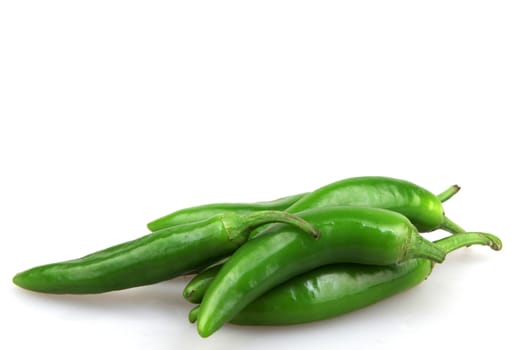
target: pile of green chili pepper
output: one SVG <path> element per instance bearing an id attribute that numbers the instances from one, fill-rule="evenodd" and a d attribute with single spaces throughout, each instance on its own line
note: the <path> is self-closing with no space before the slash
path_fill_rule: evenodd
<path id="1" fill-rule="evenodd" d="M 486 245 L 498 251 L 502 246 L 500 239 L 488 233 L 468 232 L 445 216 L 442 204 L 458 192 L 459 186 L 452 186 L 437 196 L 425 189 L 407 181 L 384 177 L 358 177 L 339 181 L 310 192 L 291 196 L 268 202 L 211 204 L 179 210 L 149 223 L 148 227 L 152 232 L 141 237 L 73 260 L 34 267 L 16 275 L 13 280 L 19 287 L 43 293 L 74 294 L 100 293 L 156 283 L 191 273 L 196 274 L 183 291 L 184 299 L 199 305 L 190 310 L 189 321 L 197 323 L 198 333 L 205 338 L 228 322 L 245 325 L 282 325 L 310 322 L 333 317 L 358 309 L 415 286 L 427 278 L 436 263 L 441 263 L 451 251 L 471 245 Z M 419 234 L 439 229 L 453 234 L 432 243 Z"/>

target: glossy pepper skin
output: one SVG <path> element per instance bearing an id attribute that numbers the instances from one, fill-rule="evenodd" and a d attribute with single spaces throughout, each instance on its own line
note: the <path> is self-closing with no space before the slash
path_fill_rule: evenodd
<path id="1" fill-rule="evenodd" d="M 179 210 L 149 223 L 148 228 L 152 231 L 166 227 L 204 219 L 225 211 L 229 211 L 244 214 L 260 210 L 285 210 L 292 213 L 296 213 L 304 210 L 328 206 L 359 206 L 385 208 L 399 212 L 408 217 L 421 232 L 426 232 L 441 228 L 452 233 L 463 232 L 463 229 L 445 217 L 441 203 L 453 196 L 460 188 L 456 185 L 452 186 L 447 190 L 437 196 L 425 189 L 408 181 L 387 177 L 366 176 L 344 179 L 322 187 L 312 192 L 286 197 L 270 202 L 263 202 L 250 204 L 244 203 L 231 203 L 211 204 Z"/>
<path id="2" fill-rule="evenodd" d="M 220 269 L 223 264 L 219 264 L 208 268 L 201 272 L 196 275 L 186 286 L 183 291 L 183 297 L 188 301 L 192 303 L 200 303 L 208 287 Z M 453 196 L 459 191 L 460 187 L 456 185 L 453 185 L 438 195 L 436 196 L 440 202 L 444 202 L 448 200 Z"/>
<path id="3" fill-rule="evenodd" d="M 295 277 L 267 292 L 248 305 L 231 319 L 230 323 L 245 325 L 285 325 L 305 323 L 331 318 L 367 306 L 385 298 L 410 288 L 421 282 L 431 273 L 433 263 L 427 259 L 412 259 L 395 265 L 383 266 L 352 264 L 335 264 L 324 266 Z M 199 305 L 190 311 L 189 322 L 195 322 L 200 309 Z"/>
<path id="4" fill-rule="evenodd" d="M 185 225 L 180 225 L 161 230 L 134 240 L 99 251 L 79 259 L 39 266 L 20 273 L 14 277 L 13 282 L 23 288 L 40 292 L 62 294 L 62 293 L 79 294 L 99 293 L 145 285 L 163 281 L 206 266 L 222 257 L 228 256 L 247 240 L 249 232 L 256 227 L 272 222 L 285 222 L 298 227 L 316 236 L 318 234 L 313 227 L 301 219 L 289 213 L 270 211 L 263 211 L 246 215 L 240 215 L 233 213 L 226 213 L 212 217 L 206 220 Z"/>
<path id="5" fill-rule="evenodd" d="M 247 305 L 261 295 L 277 285 L 297 275 L 321 266 L 334 263 L 353 263 L 379 265 L 390 265 L 414 258 L 421 257 L 439 262 L 443 261 L 445 254 L 443 250 L 421 237 L 415 228 L 406 217 L 398 213 L 383 209 L 356 207 L 331 207 L 310 210 L 297 214 L 311 224 L 321 233 L 321 239 L 315 240 L 300 234 L 292 227 L 284 225 L 272 225 L 265 234 L 247 242 L 235 252 L 222 268 L 206 292 L 199 311 L 197 328 L 200 336 L 207 337 L 231 319 Z"/>
<path id="6" fill-rule="evenodd" d="M 200 303 L 204 295 L 212 282 L 224 264 L 217 264 L 206 269 L 202 271 L 195 276 L 188 282 L 183 291 L 183 297 L 188 301 L 192 303 Z"/>
<path id="7" fill-rule="evenodd" d="M 386 266 L 378 266 L 354 264 L 331 264 L 305 273 L 289 280 L 271 290 L 254 301 L 237 314 L 230 322 L 242 325 L 286 325 L 318 321 L 338 316 L 359 309 L 416 286 L 428 277 L 434 265 L 429 259 L 412 259 L 398 264 Z M 493 250 L 501 250 L 502 242 L 495 236 L 489 234 L 467 233 L 443 239 L 435 243 L 447 252 L 455 250 L 465 246 L 474 244 L 490 246 Z M 213 268 L 202 280 L 201 287 L 207 288 L 207 283 L 212 280 Z M 199 308 L 194 308 L 190 313 L 189 318 L 191 322 L 195 322 Z M 194 297 L 200 301 L 200 292 Z"/>
<path id="8" fill-rule="evenodd" d="M 295 277 L 272 289 L 255 300 L 236 315 L 230 322 L 240 324 L 264 325 L 291 324 L 309 322 L 336 316 L 342 313 L 354 310 L 416 285 L 430 274 L 432 263 L 429 259 L 412 259 L 401 263 L 385 266 L 354 264 L 334 264 L 323 266 Z M 196 287 L 188 300 L 195 303 L 200 303 L 204 293 L 215 278 L 215 273 L 220 269 L 216 268 L 205 274 L 199 274 L 200 280 L 193 283 Z M 373 289 L 388 281 L 393 282 L 386 288 Z"/>
<path id="9" fill-rule="evenodd" d="M 413 183 L 403 180 L 386 177 L 367 176 L 350 178 L 335 182 L 320 188 L 304 196 L 289 207 L 286 211 L 296 213 L 313 208 L 347 205 L 351 206 L 374 207 L 388 209 L 403 214 L 415 225 L 420 232 L 428 232 L 440 228 L 453 233 L 465 231 L 445 217 L 441 201 L 450 198 L 445 192 L 439 197 L 425 189 Z M 456 186 L 452 186 L 449 192 L 451 196 L 460 188 Z"/>
<path id="10" fill-rule="evenodd" d="M 207 219 L 215 215 L 221 214 L 225 212 L 233 212 L 242 215 L 246 215 L 254 212 L 266 210 L 281 211 L 285 210 L 294 203 L 305 195 L 305 193 L 295 195 L 282 198 L 273 201 L 250 203 L 217 203 L 198 206 L 182 209 L 157 219 L 147 224 L 148 229 L 154 231 L 169 227 Z"/>
<path id="11" fill-rule="evenodd" d="M 280 325 L 304 323 L 331 318 L 366 306 L 415 286 L 422 282 L 431 272 L 433 264 L 429 259 L 412 259 L 401 263 L 388 266 L 359 265 L 355 264 L 338 264 L 326 266 L 299 276 L 270 291 L 254 301 L 232 319 L 231 323 L 247 325 Z"/>

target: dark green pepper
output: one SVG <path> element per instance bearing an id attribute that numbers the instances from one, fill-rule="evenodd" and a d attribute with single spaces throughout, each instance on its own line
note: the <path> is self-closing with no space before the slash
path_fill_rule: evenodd
<path id="1" fill-rule="evenodd" d="M 454 234 L 465 231 L 446 217 L 441 203 L 452 196 L 460 189 L 457 185 L 453 186 L 437 197 L 427 190 L 408 181 L 385 177 L 355 177 L 332 183 L 305 195 L 289 207 L 286 212 L 295 213 L 314 208 L 349 205 L 353 206 L 372 207 L 388 209 L 403 214 L 415 225 L 420 232 L 427 232 L 439 229 L 443 229 Z"/>
<path id="2" fill-rule="evenodd" d="M 199 303 L 201 302 L 206 291 L 224 264 L 216 264 L 202 271 L 195 276 L 188 282 L 183 291 L 183 297 L 188 301 L 192 303 Z"/>
<path id="3" fill-rule="evenodd" d="M 237 250 L 222 268 L 205 294 L 198 316 L 198 331 L 201 336 L 207 337 L 231 319 L 247 305 L 265 292 L 288 279 L 317 267 L 329 264 L 344 262 L 377 265 L 389 265 L 415 258 L 426 258 L 438 262 L 442 262 L 446 254 L 443 250 L 420 236 L 417 230 L 405 216 L 392 211 L 374 208 L 352 207 L 329 207 L 305 211 L 297 214 L 312 225 L 321 233 L 321 239 L 315 240 L 300 233 L 292 227 L 285 225 L 272 225 L 265 234 L 249 241 Z"/>
<path id="4" fill-rule="evenodd" d="M 296 213 L 304 210 L 328 206 L 359 206 L 385 208 L 399 212 L 406 216 L 418 227 L 420 232 L 425 232 L 440 228 L 453 233 L 463 232 L 463 229 L 444 216 L 443 209 L 441 203 L 452 197 L 460 188 L 456 185 L 452 186 L 437 196 L 425 189 L 408 181 L 386 177 L 374 177 L 368 176 L 345 179 L 322 187 L 312 192 L 282 198 L 271 202 L 248 203 L 229 203 L 211 204 L 183 209 L 170 214 L 149 223 L 148 228 L 152 231 L 166 227 L 204 219 L 223 212 L 228 211 L 245 214 L 261 210 L 285 210 L 292 213 Z"/>
<path id="5" fill-rule="evenodd" d="M 49 293 L 68 293 L 75 294 L 98 293 L 150 284 L 169 279 L 207 266 L 221 258 L 229 255 L 247 240 L 249 232 L 258 226 L 272 222 L 283 222 L 299 227 L 317 237 L 317 231 L 302 219 L 289 213 L 272 211 L 262 211 L 246 215 L 240 215 L 233 213 L 224 213 L 202 221 L 170 227 L 128 242 L 102 250 L 78 259 L 36 267 L 17 274 L 13 280 L 18 286 L 35 291 Z"/>
<path id="6" fill-rule="evenodd" d="M 221 214 L 225 212 L 234 212 L 241 215 L 246 215 L 255 212 L 266 210 L 283 211 L 305 195 L 304 193 L 278 199 L 273 201 L 252 203 L 220 203 L 210 204 L 187 208 L 179 210 L 148 223 L 147 226 L 152 232 L 164 228 L 177 225 L 186 224 L 207 219 L 215 215 Z"/>
<path id="7" fill-rule="evenodd" d="M 193 303 L 200 303 L 205 292 L 207 288 L 220 269 L 222 264 L 219 264 L 206 269 L 195 276 L 186 286 L 183 291 L 183 295 L 185 299 Z M 444 202 L 448 200 L 459 191 L 460 187 L 456 185 L 453 185 L 443 192 L 436 196 L 440 202 Z M 388 183 L 387 178 L 378 178 L 382 180 L 378 180 L 379 186 L 375 187 L 383 186 L 384 181 Z M 395 180 L 390 182 L 397 184 L 402 180 Z"/>
<path id="8" fill-rule="evenodd" d="M 288 325 L 316 321 L 338 316 L 367 306 L 415 286 L 425 280 L 432 271 L 434 263 L 427 259 L 412 259 L 401 263 L 387 266 L 380 266 L 349 264 L 336 264 L 324 266 L 291 279 L 271 290 L 254 301 L 237 314 L 230 322 L 243 325 Z M 468 233 L 449 237 L 435 242 L 439 246 L 447 252 L 469 245 L 477 244 L 490 246 L 493 250 L 500 250 L 503 244 L 497 237 L 488 234 Z M 216 267 L 208 272 L 202 281 L 202 286 L 212 280 Z M 195 307 L 189 314 L 189 321 L 194 322 L 197 317 L 199 308 Z"/>

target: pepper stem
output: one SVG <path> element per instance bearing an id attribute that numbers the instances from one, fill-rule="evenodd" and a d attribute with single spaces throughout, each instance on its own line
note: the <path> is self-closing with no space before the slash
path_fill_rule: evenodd
<path id="1" fill-rule="evenodd" d="M 239 230 L 242 232 L 249 232 L 262 225 L 276 222 L 289 224 L 297 227 L 303 231 L 310 234 L 317 239 L 320 237 L 320 232 L 316 230 L 314 226 L 303 219 L 296 215 L 281 211 L 276 211 L 269 210 L 256 212 L 243 216 L 243 222 L 240 223 Z"/>
<path id="2" fill-rule="evenodd" d="M 437 195 L 437 197 L 442 203 L 445 202 L 455 195 L 461 188 L 461 187 L 457 185 L 453 185 L 448 188 L 448 189 Z"/>
<path id="3" fill-rule="evenodd" d="M 499 251 L 502 247 L 502 243 L 500 239 L 496 236 L 488 233 L 476 232 L 468 232 L 451 236 L 436 241 L 433 243 L 442 248 L 447 254 L 453 251 L 463 247 L 467 247 L 471 245 L 483 245 L 490 246 L 494 250 Z"/>
<path id="4" fill-rule="evenodd" d="M 453 234 L 465 233 L 466 231 L 461 227 L 457 224 L 444 215 L 444 221 L 440 227 L 442 229 Z"/>
<path id="5" fill-rule="evenodd" d="M 402 256 L 402 261 L 409 259 L 418 258 L 423 258 L 428 259 L 435 262 L 440 263 L 445 259 L 446 253 L 442 248 L 427 240 L 418 234 L 413 234 L 409 242 L 408 242 L 406 251 L 403 257 Z"/>

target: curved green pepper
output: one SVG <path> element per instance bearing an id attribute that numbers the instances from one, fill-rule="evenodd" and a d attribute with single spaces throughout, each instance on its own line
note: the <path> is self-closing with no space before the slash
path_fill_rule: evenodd
<path id="1" fill-rule="evenodd" d="M 380 266 L 349 264 L 336 264 L 324 266 L 291 279 L 271 290 L 254 301 L 237 314 L 230 322 L 243 325 L 285 325 L 311 322 L 338 316 L 367 306 L 415 286 L 427 278 L 434 267 L 434 263 L 427 259 L 412 259 L 401 263 L 388 266 Z M 468 233 L 445 238 L 435 243 L 447 252 L 469 245 L 477 244 L 490 246 L 493 250 L 500 250 L 503 244 L 497 237 L 488 234 Z M 201 287 L 207 287 L 214 277 L 215 267 L 203 276 Z M 194 322 L 198 316 L 198 306 L 189 313 L 189 321 Z M 196 293 L 196 299 L 201 297 Z"/>
<path id="2" fill-rule="evenodd" d="M 420 257 L 442 262 L 446 253 L 437 246 L 421 237 L 409 220 L 401 214 L 384 209 L 355 207 L 327 207 L 302 212 L 298 215 L 314 226 L 321 234 L 321 239 L 315 240 L 300 234 L 294 227 L 283 225 L 272 225 L 265 234 L 246 243 L 235 252 L 222 268 L 205 294 L 199 313 L 197 327 L 200 335 L 206 337 L 210 335 L 233 317 L 247 305 L 265 292 L 288 279 L 322 265 L 344 262 L 377 265 L 389 265 Z"/>
<path id="3" fill-rule="evenodd" d="M 234 213 L 225 213 L 202 221 L 172 227 L 155 232 L 137 239 L 96 252 L 79 259 L 39 266 L 20 273 L 14 277 L 13 282 L 21 287 L 35 291 L 49 293 L 70 293 L 75 294 L 98 293 L 150 284 L 166 280 L 209 265 L 218 259 L 229 255 L 247 240 L 250 231 L 261 225 L 273 222 L 284 222 L 297 227 L 317 237 L 317 231 L 302 219 L 289 213 L 272 211 L 263 211 L 241 216 Z"/>
<path id="4" fill-rule="evenodd" d="M 286 209 L 306 194 L 304 193 L 282 198 L 273 201 L 250 203 L 220 203 L 210 204 L 187 208 L 179 210 L 150 222 L 146 226 L 152 231 L 160 230 L 167 227 L 190 223 L 207 219 L 215 215 L 221 214 L 225 212 L 234 212 L 241 215 L 247 215 L 251 213 L 265 210 L 282 211 Z"/>
<path id="5" fill-rule="evenodd" d="M 199 303 L 203 300 L 204 295 L 212 282 L 217 275 L 221 268 L 222 268 L 223 264 L 217 264 L 207 268 L 196 275 L 189 281 L 183 290 L 183 297 L 188 301 L 192 303 Z"/>
<path id="6" fill-rule="evenodd" d="M 195 303 L 200 303 L 207 288 L 220 269 L 222 265 L 215 265 L 197 274 L 186 286 L 183 291 L 183 297 L 190 302 Z M 440 202 L 444 202 L 448 200 L 453 196 L 459 191 L 460 187 L 456 185 L 453 185 L 443 192 L 436 196 Z"/>
<path id="7" fill-rule="evenodd" d="M 464 230 L 446 217 L 442 205 L 442 201 L 448 199 L 460 189 L 457 185 L 453 186 L 438 196 L 419 186 L 408 181 L 386 177 L 367 176 L 345 179 L 322 187 L 304 196 L 289 207 L 286 211 L 292 213 L 296 213 L 313 208 L 347 205 L 351 206 L 374 207 L 388 209 L 402 214 L 408 218 L 420 232 L 428 232 L 437 229 L 443 229 L 452 233 L 464 232 Z"/>
<path id="8" fill-rule="evenodd" d="M 320 188 L 310 193 L 305 193 L 283 198 L 270 202 L 263 202 L 250 204 L 244 203 L 230 203 L 210 204 L 179 210 L 149 223 L 148 228 L 152 231 L 167 227 L 204 219 L 223 212 L 228 211 L 245 214 L 261 210 L 284 210 L 294 213 L 319 207 L 332 206 L 358 206 L 384 208 L 396 211 L 406 216 L 418 227 L 420 232 L 425 232 L 440 228 L 453 233 L 463 232 L 463 229 L 444 216 L 443 209 L 441 203 L 447 200 L 460 190 L 459 186 L 453 185 L 436 197 L 426 189 L 407 181 L 386 177 L 367 176 L 351 178 L 338 181 Z M 258 230 L 250 236 L 257 234 Z"/>

